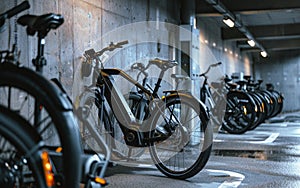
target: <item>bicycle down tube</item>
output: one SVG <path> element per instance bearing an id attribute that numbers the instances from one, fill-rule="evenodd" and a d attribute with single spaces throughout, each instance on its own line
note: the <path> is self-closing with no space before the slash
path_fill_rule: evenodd
<path id="1" fill-rule="evenodd" d="M 141 132 L 135 130 L 139 130 L 139 127 L 145 127 L 140 125 L 136 122 L 135 117 L 131 112 L 131 110 L 127 102 L 116 86 L 111 77 L 113 75 L 119 75 L 127 80 L 132 83 L 150 96 L 151 96 L 151 92 L 146 89 L 131 77 L 123 71 L 119 69 L 103 69 L 99 72 L 102 78 L 100 80 L 104 82 L 104 86 L 102 86 L 104 91 L 104 95 L 111 109 L 113 109 L 115 116 L 121 127 L 122 131 L 126 134 L 130 132 L 134 134 L 134 138 L 131 143 L 129 139 L 125 139 L 128 145 L 145 147 L 149 145 L 144 142 L 145 135 L 149 135 L 149 132 Z M 99 78 L 96 85 L 103 85 L 99 83 Z"/>

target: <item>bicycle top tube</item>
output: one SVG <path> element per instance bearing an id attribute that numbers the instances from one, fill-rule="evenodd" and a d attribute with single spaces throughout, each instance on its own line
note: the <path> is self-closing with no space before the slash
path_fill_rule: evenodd
<path id="1" fill-rule="evenodd" d="M 101 69 L 100 72 L 103 76 L 119 75 L 121 76 L 131 83 L 132 83 L 137 87 L 142 90 L 142 91 L 148 95 L 152 95 L 152 93 L 139 83 L 129 75 L 127 73 L 120 69 L 114 68 L 109 68 L 107 69 Z"/>

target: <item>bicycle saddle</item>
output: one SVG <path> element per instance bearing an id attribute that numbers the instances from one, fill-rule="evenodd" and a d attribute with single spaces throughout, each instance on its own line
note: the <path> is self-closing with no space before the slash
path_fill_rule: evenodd
<path id="1" fill-rule="evenodd" d="M 150 60 L 149 61 L 150 64 L 154 64 L 160 68 L 161 69 L 166 70 L 175 66 L 179 64 L 174 60 L 163 60 L 158 58 L 154 58 L 156 59 Z"/>
<path id="2" fill-rule="evenodd" d="M 246 80 L 250 80 L 251 78 L 251 76 L 247 75 L 245 75 L 244 78 Z"/>
<path id="3" fill-rule="evenodd" d="M 225 83 L 227 83 L 233 80 L 227 77 L 224 78 Z"/>
<path id="4" fill-rule="evenodd" d="M 244 85 L 248 83 L 249 82 L 242 80 L 240 80 L 236 82 L 238 85 Z"/>
<path id="5" fill-rule="evenodd" d="M 256 81 L 259 83 L 257 84 L 260 84 L 264 81 L 260 79 Z"/>
<path id="6" fill-rule="evenodd" d="M 225 83 L 232 89 L 236 89 L 238 85 L 239 84 L 233 83 Z"/>
<path id="7" fill-rule="evenodd" d="M 49 14 L 39 15 L 41 16 L 31 15 L 25 15 L 20 17 L 17 21 L 20 25 L 25 26 L 27 26 L 27 34 L 33 36 L 37 32 L 40 37 L 45 37 L 51 29 L 57 29 L 64 21 L 64 17 L 58 14 L 50 13 Z"/>

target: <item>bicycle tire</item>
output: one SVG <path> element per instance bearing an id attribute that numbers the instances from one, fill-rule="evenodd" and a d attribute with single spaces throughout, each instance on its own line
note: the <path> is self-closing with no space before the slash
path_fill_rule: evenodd
<path id="1" fill-rule="evenodd" d="M 259 96 L 254 92 L 248 92 L 248 93 L 253 99 L 255 103 L 255 108 L 256 116 L 252 124 L 248 129 L 248 130 L 252 130 L 256 128 L 258 126 L 264 121 L 266 116 L 265 115 L 264 105 L 263 102 Z"/>
<path id="2" fill-rule="evenodd" d="M 265 90 L 256 90 L 255 92 L 259 94 L 260 95 L 262 99 L 265 103 L 266 118 L 264 119 L 270 118 L 272 113 L 274 110 L 274 108 L 272 104 L 273 103 L 271 97 L 265 92 L 263 91 Z"/>
<path id="3" fill-rule="evenodd" d="M 163 99 L 164 102 L 162 106 L 158 107 L 151 115 L 155 115 L 151 124 L 152 126 L 151 130 L 154 130 L 161 122 L 162 110 L 166 110 L 167 115 L 170 110 L 178 110 L 176 119 L 172 116 L 166 120 L 170 121 L 175 119 L 186 120 L 183 122 L 176 122 L 177 127 L 173 134 L 166 140 L 158 143 L 152 143 L 149 148 L 152 159 L 155 165 L 162 173 L 171 178 L 180 179 L 186 179 L 192 177 L 201 171 L 207 163 L 211 153 L 213 136 L 212 127 L 208 125 L 209 120 L 205 108 L 202 103 L 190 95 L 177 93 L 178 94 L 172 94 Z M 186 119 L 190 117 L 198 119 L 191 122 L 191 119 Z M 175 137 L 179 136 L 180 141 Z M 185 164 L 189 164 L 186 167 Z M 174 144 L 172 147 L 171 143 Z"/>
<path id="4" fill-rule="evenodd" d="M 283 97 L 280 93 L 280 92 L 273 90 L 270 91 L 273 96 L 274 96 L 275 100 L 275 108 L 273 114 L 272 113 L 271 117 L 275 117 L 276 116 L 280 113 L 282 112 L 283 106 Z"/>
<path id="5" fill-rule="evenodd" d="M 71 188 L 79 187 L 81 175 L 81 155 L 82 151 L 79 132 L 74 118 L 72 106 L 64 93 L 48 80 L 41 75 L 27 68 L 18 67 L 15 65 L 8 63 L 2 63 L 0 66 L 0 86 L 1 104 L 19 114 L 34 127 L 34 114 L 32 114 L 32 104 L 37 101 L 42 109 L 44 116 L 36 125 L 40 125 L 34 128 L 41 136 L 45 144 L 62 148 L 62 165 L 61 172 L 63 176 L 61 184 L 65 187 L 73 187 Z M 21 98 L 15 107 L 6 97 L 11 96 L 9 91 Z M 57 140 L 54 139 L 55 136 L 58 136 Z M 15 100 L 11 102 L 14 104 Z"/>
<path id="6" fill-rule="evenodd" d="M 240 134 L 244 133 L 253 125 L 255 118 L 256 114 L 255 109 L 255 103 L 251 96 L 244 92 L 236 91 L 232 91 L 228 93 L 227 94 L 227 100 L 226 111 L 224 117 L 224 121 L 222 125 L 222 129 L 223 129 L 229 133 L 234 134 Z"/>
<path id="7" fill-rule="evenodd" d="M 42 168 L 41 153 L 40 147 L 37 147 L 41 141 L 41 138 L 28 122 L 22 118 L 20 116 L 1 106 L 0 107 L 0 143 L 1 147 L 0 160 L 0 187 L 5 187 L 9 188 L 16 187 L 31 187 L 30 185 L 43 188 L 43 187 L 47 187 L 45 180 L 44 173 Z M 38 150 L 31 150 L 35 148 Z"/>

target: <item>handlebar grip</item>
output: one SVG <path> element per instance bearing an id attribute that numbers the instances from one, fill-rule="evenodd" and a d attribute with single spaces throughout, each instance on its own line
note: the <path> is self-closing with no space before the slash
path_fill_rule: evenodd
<path id="1" fill-rule="evenodd" d="M 7 18 L 10 18 L 19 13 L 25 10 L 30 8 L 30 5 L 28 1 L 25 1 L 23 2 L 17 6 L 7 11 L 6 12 Z"/>
<path id="2" fill-rule="evenodd" d="M 124 40 L 126 41 L 122 41 L 118 43 L 116 44 L 118 45 L 123 45 L 128 44 L 128 40 Z"/>
<path id="3" fill-rule="evenodd" d="M 217 62 L 219 63 L 212 64 L 211 67 L 213 67 L 218 66 L 222 64 L 222 62 Z"/>

